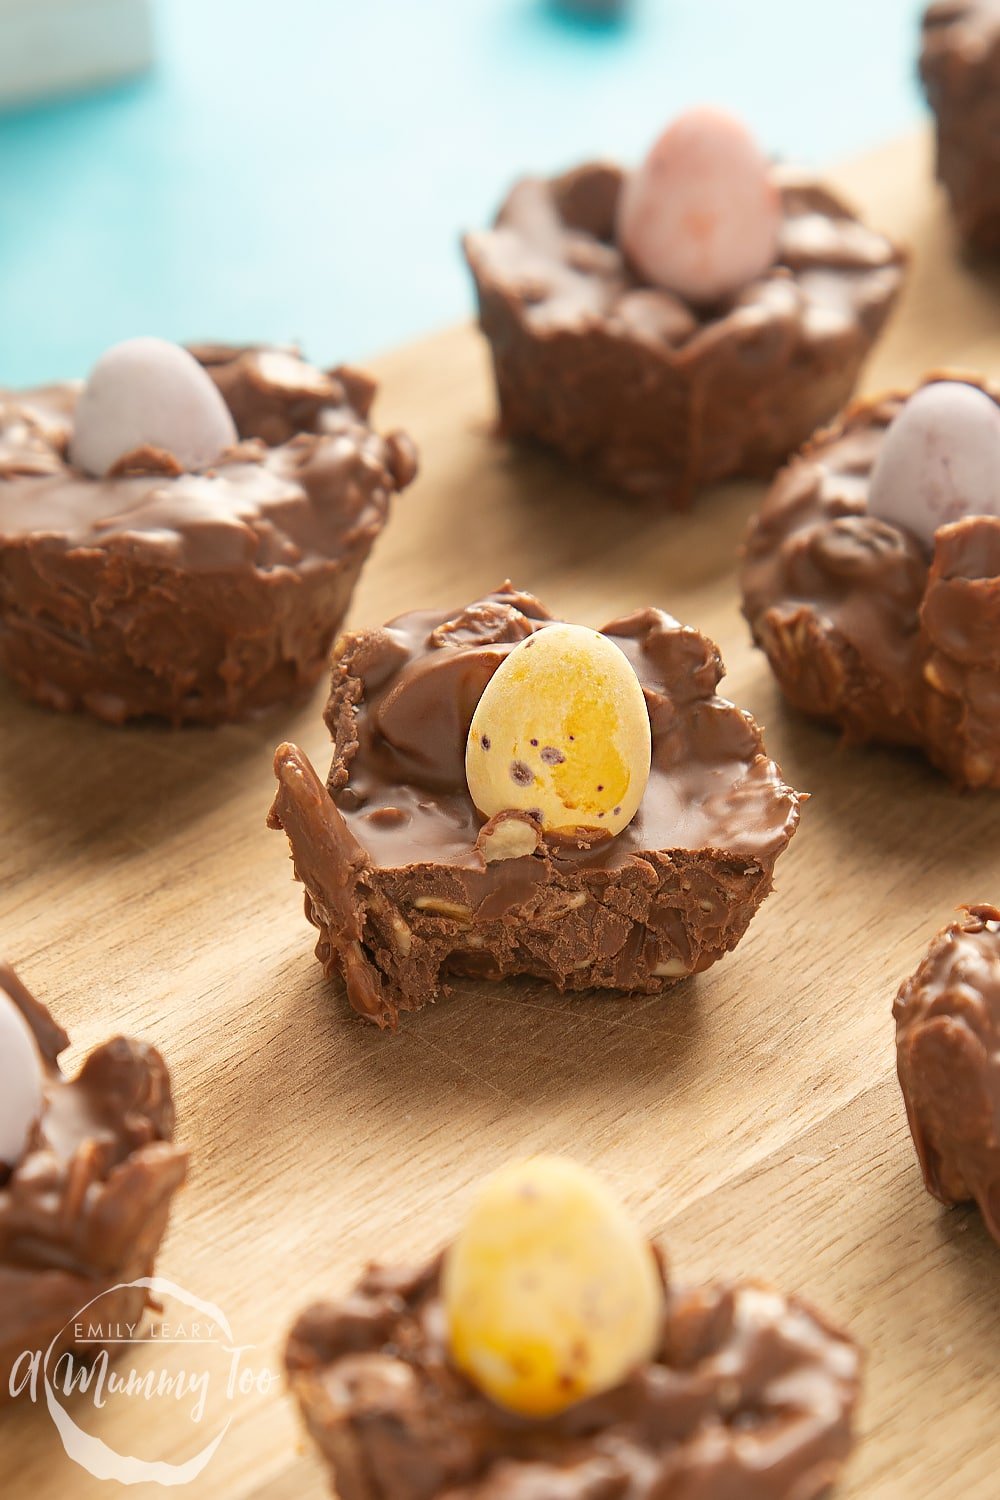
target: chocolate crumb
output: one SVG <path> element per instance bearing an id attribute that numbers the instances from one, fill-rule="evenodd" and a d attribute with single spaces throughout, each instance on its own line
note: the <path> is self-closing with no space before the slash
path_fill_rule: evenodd
<path id="1" fill-rule="evenodd" d="M 515 760 L 511 762 L 510 769 L 510 775 L 512 780 L 517 784 L 523 786 L 531 785 L 534 779 L 531 769 L 522 761 Z"/>
<path id="2" fill-rule="evenodd" d="M 553 766 L 561 764 L 565 762 L 566 758 L 565 754 L 556 747 L 552 746 L 544 746 L 540 753 L 540 758 L 546 765 Z M 538 742 L 532 741 L 533 744 Z"/>

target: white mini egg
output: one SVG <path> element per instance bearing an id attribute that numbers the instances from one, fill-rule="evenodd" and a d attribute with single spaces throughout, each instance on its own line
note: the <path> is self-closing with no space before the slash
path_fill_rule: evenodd
<path id="1" fill-rule="evenodd" d="M 626 178 L 618 207 L 617 241 L 637 271 L 649 282 L 677 293 L 694 304 L 710 304 L 736 292 L 765 272 L 777 259 L 783 207 L 768 161 L 748 129 L 739 120 L 716 108 L 699 107 L 682 114 L 656 141 L 640 167 Z"/>
<path id="2" fill-rule="evenodd" d="M 235 424 L 221 393 L 203 367 L 183 347 L 158 338 L 142 337 L 120 343 L 107 350 L 92 368 L 77 405 L 69 453 L 72 463 L 95 477 L 104 476 L 124 456 L 146 445 L 172 454 L 185 471 L 197 471 L 210 466 L 239 439 Z"/>
<path id="3" fill-rule="evenodd" d="M 17 1165 L 24 1153 L 32 1129 L 42 1114 L 44 1073 L 41 1056 L 33 1036 L 20 1012 L 6 994 L 0 990 L 0 1164 L 11 1168 Z"/>
<path id="4" fill-rule="evenodd" d="M 871 475 L 868 507 L 870 515 L 910 532 L 932 551 L 937 528 L 968 516 L 1000 516 L 1000 410 L 992 399 L 977 387 L 954 380 L 927 384 L 910 397 L 887 430 Z"/>
<path id="5" fill-rule="evenodd" d="M 515 645 L 490 679 L 473 716 L 467 741 L 466 774 L 473 802 L 488 819 L 509 809 L 535 813 L 545 831 L 593 828 L 617 834 L 632 821 L 648 781 L 651 757 L 650 722 L 642 688 L 628 658 L 610 638 L 580 625 L 556 624 L 536 632 Z"/>

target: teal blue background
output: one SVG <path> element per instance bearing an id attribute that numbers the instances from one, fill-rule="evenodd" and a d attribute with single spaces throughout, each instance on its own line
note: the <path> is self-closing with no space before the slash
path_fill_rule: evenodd
<path id="1" fill-rule="evenodd" d="M 144 79 L 109 92 L 0 118 L 0 382 L 13 384 L 84 372 L 103 346 L 146 331 L 173 338 L 297 339 L 320 361 L 358 359 L 467 313 L 472 298 L 457 246 L 459 231 L 487 219 L 506 184 L 522 170 L 556 168 L 597 153 L 635 159 L 674 111 L 696 101 L 722 102 L 746 117 L 771 151 L 813 164 L 857 152 L 910 126 L 922 110 L 914 75 L 919 0 L 634 0 L 622 25 L 572 21 L 545 0 L 158 0 L 158 67 Z"/>

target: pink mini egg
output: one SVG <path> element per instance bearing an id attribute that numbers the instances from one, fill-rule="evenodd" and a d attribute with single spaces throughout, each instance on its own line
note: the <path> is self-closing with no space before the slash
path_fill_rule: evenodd
<path id="1" fill-rule="evenodd" d="M 1000 515 L 1000 408 L 983 390 L 956 380 L 928 384 L 911 396 L 888 428 L 871 476 L 868 513 L 911 533 L 931 550 L 938 527 L 968 516 Z"/>
<path id="2" fill-rule="evenodd" d="M 740 290 L 767 270 L 777 258 L 783 205 L 767 159 L 751 134 L 739 120 L 716 108 L 698 107 L 683 114 L 660 136 L 639 168 L 627 177 L 619 202 L 617 241 L 637 272 L 649 282 L 672 291 L 695 303 L 712 303 Z"/>
<path id="3" fill-rule="evenodd" d="M 207 468 L 239 440 L 233 418 L 215 383 L 194 357 L 183 347 L 158 338 L 140 337 L 117 344 L 103 354 L 92 369 L 77 404 L 70 448 L 70 460 L 92 476 L 104 476 L 124 456 L 146 446 L 170 453 L 186 472 Z"/>
<path id="4" fill-rule="evenodd" d="M 43 1106 L 43 1068 L 41 1056 L 33 1036 L 20 1012 L 7 995 L 0 988 L 0 1166 L 15 1167 L 24 1153 L 33 1127 L 41 1115 Z"/>

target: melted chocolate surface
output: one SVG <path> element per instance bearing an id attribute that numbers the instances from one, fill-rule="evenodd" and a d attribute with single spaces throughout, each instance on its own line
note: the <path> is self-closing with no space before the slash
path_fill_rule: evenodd
<path id="1" fill-rule="evenodd" d="M 743 607 L 756 641 L 766 653 L 786 696 L 798 709 L 839 725 L 848 741 L 917 746 L 958 785 L 971 788 L 1000 786 L 1000 519 L 973 516 L 939 528 L 931 556 L 911 533 L 867 514 L 870 477 L 884 434 L 910 393 L 895 393 L 855 404 L 834 427 L 818 435 L 776 481 L 747 535 L 742 568 Z"/>
<path id="2" fill-rule="evenodd" d="M 627 491 L 685 508 L 699 485 L 732 474 L 771 475 L 781 461 L 845 403 L 902 285 L 906 259 L 896 246 L 861 223 L 842 201 L 818 183 L 789 172 L 780 172 L 785 215 L 778 260 L 765 275 L 716 307 L 698 309 L 667 290 L 639 281 L 615 241 L 615 216 L 624 173 L 608 163 L 591 163 L 553 179 L 526 178 L 514 186 L 491 229 L 467 236 L 464 248 L 478 288 L 481 325 L 492 347 L 502 426 L 509 435 L 537 438 Z"/>
<path id="3" fill-rule="evenodd" d="M 715 693 L 723 669 L 715 645 L 658 610 L 645 610 L 611 623 L 604 631 L 628 657 L 644 690 L 652 731 L 652 769 L 637 817 L 615 838 L 598 829 L 546 836 L 525 816 L 514 831 L 509 811 L 485 822 L 470 797 L 464 773 L 465 742 L 473 712 L 492 674 L 512 647 L 553 621 L 539 601 L 508 586 L 454 614 L 415 612 L 380 629 L 348 634 L 340 643 L 326 716 L 334 741 L 334 759 L 326 787 L 297 746 L 281 745 L 274 761 L 279 785 L 269 822 L 287 833 L 297 876 L 307 887 L 307 915 L 320 931 L 317 953 L 329 974 L 341 973 L 353 1008 L 384 1026 L 395 1027 L 400 1011 L 417 1009 L 440 993 L 450 972 L 495 979 L 517 974 L 539 975 L 562 989 L 608 988 L 652 993 L 707 967 L 737 942 L 770 886 L 773 865 L 797 826 L 799 800 L 767 757 L 753 719 Z"/>
<path id="4" fill-rule="evenodd" d="M 123 458 L 109 477 L 95 479 L 72 467 L 66 456 L 79 384 L 68 383 L 0 396 L 0 663 L 27 694 L 57 709 L 83 708 L 113 722 L 151 713 L 178 722 L 230 719 L 304 692 L 318 677 L 362 566 L 387 517 L 390 500 L 416 473 L 415 451 L 405 434 L 378 435 L 366 421 L 374 386 L 355 370 L 319 371 L 289 350 L 206 348 L 194 350 L 228 402 L 242 440 L 210 469 L 184 474 L 171 455 L 145 448 Z"/>
<path id="5" fill-rule="evenodd" d="M 402 617 L 378 632 L 349 636 L 342 645 L 326 719 L 344 760 L 335 759 L 327 786 L 351 831 L 377 864 L 396 865 L 440 859 L 481 868 L 476 844 L 484 821 L 471 799 L 465 778 L 465 747 L 472 716 L 489 679 L 516 643 L 554 621 L 538 600 L 507 587 L 454 617 L 426 611 Z M 637 815 L 620 835 L 584 846 L 549 839 L 552 857 L 601 869 L 619 868 L 646 851 L 711 849 L 737 857 L 766 857 L 786 842 L 796 800 L 764 753 L 760 735 L 751 718 L 715 693 L 724 668 L 715 645 L 659 610 L 647 609 L 609 623 L 602 631 L 624 652 L 642 685 L 650 716 L 653 745 L 650 779 Z M 349 730 L 344 723 L 345 707 L 353 718 Z"/>
<path id="6" fill-rule="evenodd" d="M 554 1419 L 519 1418 L 492 1403 L 450 1364 L 440 1288 L 440 1261 L 416 1271 L 372 1269 L 344 1302 L 318 1304 L 302 1314 L 291 1333 L 285 1356 L 290 1382 L 342 1500 L 543 1500 L 650 1500 L 670 1496 L 717 1500 L 813 1500 L 827 1491 L 848 1456 L 861 1362 L 855 1345 L 803 1303 L 754 1284 L 718 1285 L 696 1290 L 666 1288 L 661 1348 L 652 1362 L 614 1390 L 582 1402 Z"/>
<path id="7" fill-rule="evenodd" d="M 0 398 L 0 546 L 27 537 L 45 536 L 50 548 L 66 551 L 82 547 L 118 548 L 184 570 L 297 567 L 337 557 L 353 530 L 369 521 L 372 498 L 362 481 L 366 471 L 395 478 L 401 486 L 410 480 L 416 462 L 405 438 L 381 439 L 352 404 L 347 384 L 335 373 L 325 374 L 288 352 L 247 349 L 224 358 L 210 345 L 202 358 L 229 404 L 243 442 L 204 473 L 171 473 L 170 456 L 145 453 L 115 478 L 95 479 L 71 467 L 65 455 L 80 383 L 65 383 Z"/>

